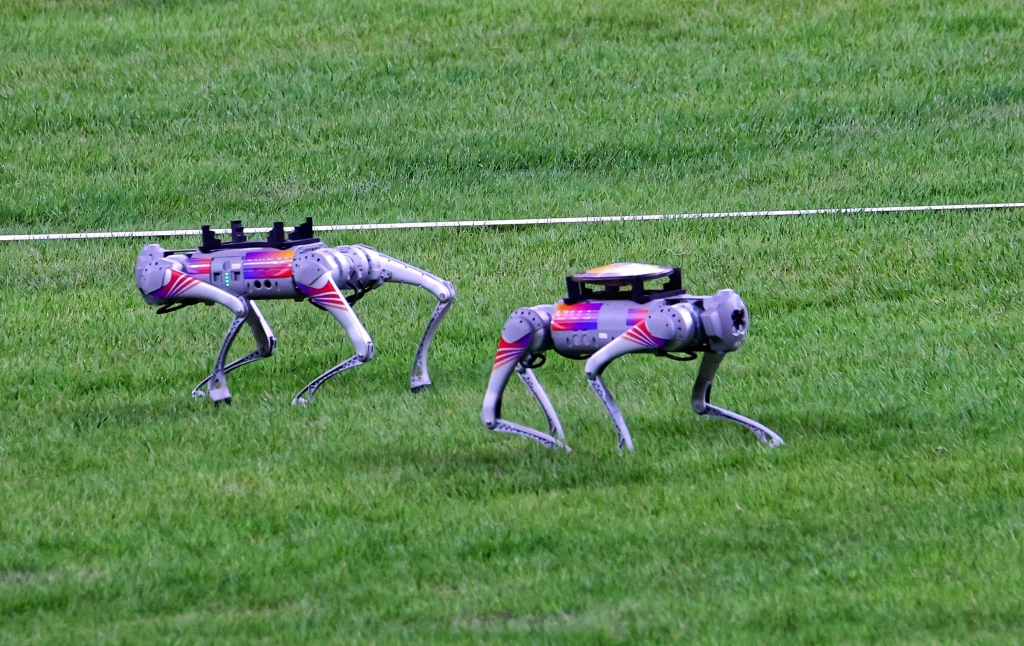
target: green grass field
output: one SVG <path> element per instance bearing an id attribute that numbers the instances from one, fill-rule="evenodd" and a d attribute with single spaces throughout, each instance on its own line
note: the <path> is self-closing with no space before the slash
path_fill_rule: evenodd
<path id="1" fill-rule="evenodd" d="M 208 372 L 229 318 L 223 309 L 191 308 L 162 318 L 140 300 L 131 271 L 142 240 L 0 244 L 0 643 L 305 643 L 1020 643 L 1024 642 L 1024 211 L 373 233 L 325 236 L 328 243 L 363 242 L 451 279 L 460 294 L 432 347 L 433 389 L 412 395 L 407 374 L 433 299 L 414 288 L 388 285 L 356 305 L 377 346 L 377 360 L 328 382 L 307 409 L 288 405 L 307 380 L 350 354 L 340 327 L 308 304 L 272 302 L 263 307 L 279 339 L 278 355 L 231 374 L 232 406 L 192 401 L 188 391 Z M 257 2 L 8 0 L 0 4 L 0 233 L 226 225 L 227 220 L 343 223 L 1019 200 L 1024 196 L 1024 8 L 1013 2 L 607 2 Z M 511 309 L 560 298 L 566 274 L 615 260 L 679 264 L 691 292 L 736 288 L 752 309 L 751 337 L 722 367 L 715 400 L 778 430 L 788 444 L 769 451 L 738 426 L 697 417 L 688 408 L 695 367 L 647 357 L 625 357 L 606 372 L 638 448 L 620 456 L 611 423 L 583 378 L 582 364 L 554 357 L 539 371 L 575 450 L 567 455 L 484 429 L 478 415 L 500 328 Z M 513 383 L 505 416 L 534 426 L 543 422 L 525 389 Z"/>

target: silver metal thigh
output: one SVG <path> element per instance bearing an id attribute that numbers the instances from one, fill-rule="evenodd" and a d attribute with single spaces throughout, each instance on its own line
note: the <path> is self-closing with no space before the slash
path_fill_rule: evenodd
<path id="1" fill-rule="evenodd" d="M 152 305 L 168 305 L 176 303 L 200 302 L 212 304 L 217 303 L 223 305 L 234 313 L 236 317 L 244 317 L 247 311 L 246 299 L 231 294 L 220 288 L 201 281 L 183 272 L 175 263 L 162 259 L 151 259 L 137 270 L 137 285 L 145 301 Z"/>

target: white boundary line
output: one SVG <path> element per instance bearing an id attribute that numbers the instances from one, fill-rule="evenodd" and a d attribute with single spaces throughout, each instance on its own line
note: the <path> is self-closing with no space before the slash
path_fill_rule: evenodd
<path id="1" fill-rule="evenodd" d="M 519 226 L 590 223 L 750 217 L 774 217 L 846 214 L 960 211 L 1016 209 L 1024 208 L 1024 202 L 978 204 L 836 208 L 792 210 L 721 212 L 553 218 L 513 219 L 462 221 L 382 223 L 326 225 L 315 226 L 314 231 L 354 231 Z M 88 232 L 0 235 L 0 242 L 122 238 L 145 238 L 199 236 L 200 230 L 157 230 L 151 231 Z M 270 229 L 266 227 L 246 228 L 247 233 L 267 233 Z M 213 229 L 218 234 L 230 233 L 230 229 Z M 290 232 L 294 227 L 285 227 Z"/>

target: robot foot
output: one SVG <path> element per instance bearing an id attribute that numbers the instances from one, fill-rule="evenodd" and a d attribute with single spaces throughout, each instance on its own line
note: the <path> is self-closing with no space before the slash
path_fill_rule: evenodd
<path id="1" fill-rule="evenodd" d="M 571 452 L 571 448 L 561 441 L 549 435 L 534 429 L 499 418 L 494 421 L 493 426 L 489 425 L 490 430 L 498 432 L 515 434 L 535 440 L 546 447 L 554 450 L 563 449 L 567 452 Z"/>
<path id="2" fill-rule="evenodd" d="M 367 362 L 357 356 L 353 356 L 325 372 L 308 384 L 293 398 L 292 405 L 308 405 L 319 387 L 330 378 L 344 371 L 366 363 Z"/>
<path id="3" fill-rule="evenodd" d="M 781 437 L 769 428 L 756 421 L 723 408 L 707 403 L 706 402 L 704 411 L 702 415 L 728 420 L 736 423 L 746 428 L 757 436 L 760 441 L 773 448 L 783 445 L 784 441 Z"/>

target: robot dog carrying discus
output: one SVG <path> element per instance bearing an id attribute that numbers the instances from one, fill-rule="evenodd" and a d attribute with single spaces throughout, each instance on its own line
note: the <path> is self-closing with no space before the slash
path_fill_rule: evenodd
<path id="1" fill-rule="evenodd" d="M 784 444 L 777 434 L 760 423 L 709 403 L 713 378 L 726 353 L 737 350 L 744 341 L 750 319 L 742 298 L 730 289 L 719 290 L 714 296 L 690 296 L 682 289 L 680 268 L 622 262 L 597 268 L 567 278 L 568 297 L 555 304 L 518 309 L 510 315 L 502 331 L 481 414 L 482 421 L 491 430 L 522 435 L 553 449 L 566 448 L 562 427 L 548 397 L 532 371 L 543 364 L 548 349 L 571 359 L 586 359 L 585 372 L 590 385 L 606 407 L 617 430 L 619 448 L 633 449 L 633 442 L 621 412 L 600 376 L 613 359 L 631 353 L 650 353 L 682 361 L 696 360 L 698 351 L 704 353 L 692 394 L 692 407 L 697 414 L 731 420 L 749 429 L 763 442 L 773 447 Z M 513 372 L 519 376 L 543 409 L 551 435 L 501 418 L 502 394 Z M 662 288 L 644 289 L 645 282 L 668 277 Z"/>
<path id="2" fill-rule="evenodd" d="M 157 244 L 145 245 L 136 262 L 136 281 L 146 303 L 159 307 L 158 315 L 199 303 L 225 305 L 234 315 L 210 376 L 198 384 L 191 394 L 196 398 L 208 395 L 213 402 L 231 402 L 225 374 L 247 364 L 273 355 L 277 340 L 254 300 L 308 298 L 312 304 L 330 313 L 343 327 L 355 348 L 355 355 L 321 374 L 296 394 L 292 404 L 307 404 L 321 385 L 331 377 L 374 358 L 373 341 L 350 306 L 366 293 L 390 281 L 423 287 L 439 300 L 418 348 L 413 365 L 411 387 L 414 392 L 431 384 L 427 367 L 428 350 L 434 334 L 456 294 L 451 283 L 363 245 L 329 247 L 314 236 L 311 217 L 286 237 L 283 223 L 276 222 L 265 241 L 248 241 L 240 222 L 231 222 L 231 242 L 221 241 L 206 224 L 202 228 L 202 245 L 196 250 L 170 251 Z M 242 325 L 247 323 L 255 337 L 257 350 L 225 366 L 228 352 Z M 347 298 L 342 290 L 352 290 L 353 294 Z"/>

